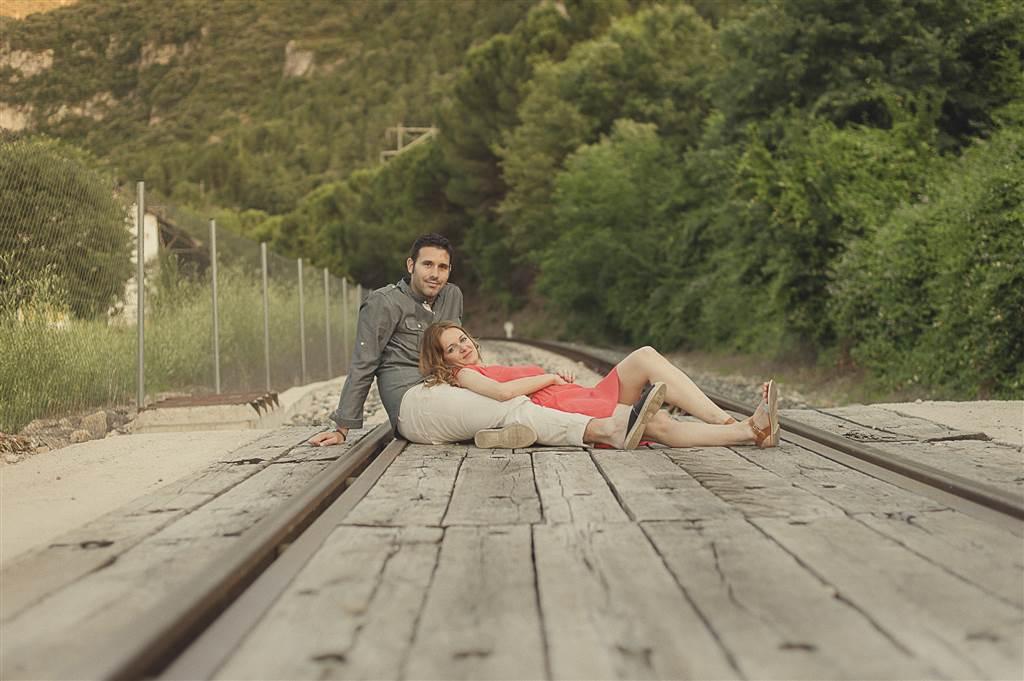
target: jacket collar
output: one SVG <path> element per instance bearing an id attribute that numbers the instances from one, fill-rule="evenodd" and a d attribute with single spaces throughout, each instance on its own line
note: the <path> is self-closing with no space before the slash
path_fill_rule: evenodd
<path id="1" fill-rule="evenodd" d="M 413 300 L 420 304 L 426 303 L 429 301 L 423 296 L 414 291 L 409 282 L 407 277 L 403 277 L 397 284 L 397 287 L 406 294 L 410 296 Z M 430 304 L 432 305 L 438 301 L 444 292 L 445 287 L 442 287 L 434 301 Z"/>

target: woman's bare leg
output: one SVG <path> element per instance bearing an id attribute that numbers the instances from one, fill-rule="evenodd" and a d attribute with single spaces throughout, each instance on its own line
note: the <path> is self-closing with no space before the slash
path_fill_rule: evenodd
<path id="1" fill-rule="evenodd" d="M 755 437 L 748 420 L 725 425 L 679 421 L 670 417 L 667 412 L 661 411 L 651 419 L 645 430 L 643 439 L 650 440 L 672 447 L 725 446 L 755 444 Z"/>
<path id="2" fill-rule="evenodd" d="M 623 404 L 631 404 L 637 400 L 645 384 L 661 381 L 666 384 L 667 390 L 665 403 L 678 407 L 708 424 L 725 424 L 734 421 L 728 414 L 712 402 L 686 374 L 676 367 L 652 347 L 646 346 L 634 351 L 617 365 L 620 387 L 619 402 Z"/>
<path id="3" fill-rule="evenodd" d="M 643 438 L 673 447 L 728 446 L 757 444 L 753 426 L 763 431 L 771 425 L 767 405 L 763 399 L 752 416 L 742 421 L 728 424 L 710 424 L 675 420 L 666 411 L 659 411 L 648 423 Z"/>

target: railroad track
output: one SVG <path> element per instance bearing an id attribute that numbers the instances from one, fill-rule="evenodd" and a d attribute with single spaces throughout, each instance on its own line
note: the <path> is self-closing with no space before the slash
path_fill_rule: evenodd
<path id="1" fill-rule="evenodd" d="M 345 454 L 323 471 L 306 490 L 244 535 L 230 555 L 218 561 L 215 568 L 198 575 L 188 586 L 171 595 L 119 637 L 116 649 L 97 651 L 95 658 L 77 667 L 78 677 L 104 679 L 197 679 L 210 678 L 340 522 L 367 493 L 407 444 L 382 424 L 351 445 Z M 932 498 L 958 510 L 981 517 L 1019 535 L 1024 534 L 1024 504 L 1010 493 L 784 418 L 784 439 L 836 462 L 898 486 Z M 517 341 L 569 357 L 602 374 L 610 370 L 614 363 L 560 343 Z M 751 407 L 711 393 L 709 397 L 725 410 L 750 416 Z"/>

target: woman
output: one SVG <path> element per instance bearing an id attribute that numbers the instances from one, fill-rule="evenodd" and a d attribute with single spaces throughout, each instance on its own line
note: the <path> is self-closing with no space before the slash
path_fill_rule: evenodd
<path id="1" fill-rule="evenodd" d="M 478 343 L 460 326 L 451 322 L 438 322 L 427 328 L 423 336 L 419 363 L 428 385 L 447 383 L 502 401 L 525 395 L 541 406 L 603 418 L 609 416 L 619 404 L 634 404 L 641 396 L 647 384 L 665 383 L 664 401 L 700 419 L 703 423 L 684 422 L 673 419 L 664 411 L 658 411 L 648 422 L 642 437 L 671 447 L 718 446 L 753 444 L 763 448 L 777 446 L 779 441 L 778 390 L 772 380 L 765 384 L 763 399 L 751 417 L 738 422 L 711 401 L 690 378 L 652 348 L 644 347 L 632 352 L 592 389 L 574 384 L 574 377 L 570 372 L 547 373 L 535 366 L 482 365 Z"/>

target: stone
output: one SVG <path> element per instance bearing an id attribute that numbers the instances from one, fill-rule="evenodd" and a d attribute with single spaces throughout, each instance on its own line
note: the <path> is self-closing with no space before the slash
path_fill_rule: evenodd
<path id="1" fill-rule="evenodd" d="M 100 410 L 83 418 L 81 422 L 81 428 L 89 432 L 91 439 L 96 439 L 103 438 L 107 431 L 107 415 L 105 411 Z"/>
<path id="2" fill-rule="evenodd" d="M 73 443 L 79 443 L 88 441 L 92 439 L 91 435 L 89 431 L 83 429 L 79 429 L 72 432 L 69 439 Z"/>

